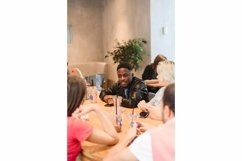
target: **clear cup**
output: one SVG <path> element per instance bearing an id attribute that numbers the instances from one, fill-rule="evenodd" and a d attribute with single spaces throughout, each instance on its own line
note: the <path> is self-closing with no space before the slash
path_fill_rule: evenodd
<path id="1" fill-rule="evenodd" d="M 122 106 L 121 108 L 122 97 L 120 96 L 114 95 L 116 96 L 113 96 L 114 107 L 113 112 L 113 118 L 114 126 L 117 132 L 121 132 L 122 128 L 123 121 L 122 118 Z"/>
<path id="2" fill-rule="evenodd" d="M 91 100 L 91 103 L 97 103 L 98 98 L 98 94 L 95 86 L 88 86 L 87 89 L 87 94 L 86 98 L 87 100 Z"/>
<path id="3" fill-rule="evenodd" d="M 91 86 L 87 86 L 86 100 L 90 100 L 91 93 L 92 87 Z"/>
<path id="4" fill-rule="evenodd" d="M 120 96 L 115 95 L 113 96 L 114 110 L 115 114 L 119 115 L 120 114 L 122 113 L 122 105 L 121 107 L 122 97 Z"/>
<path id="5" fill-rule="evenodd" d="M 121 132 L 122 130 L 123 121 L 122 123 L 123 119 L 122 121 L 122 115 L 115 115 L 115 116 L 114 120 L 115 118 L 114 122 L 114 126 L 117 132 Z"/>
<path id="6" fill-rule="evenodd" d="M 138 116 L 138 114 L 134 113 L 128 113 L 127 115 L 130 120 L 130 127 L 132 127 L 136 128 L 137 126 L 136 120 Z"/>
<path id="7" fill-rule="evenodd" d="M 99 98 L 99 96 L 101 92 L 102 91 L 97 90 L 97 100 L 101 100 Z"/>

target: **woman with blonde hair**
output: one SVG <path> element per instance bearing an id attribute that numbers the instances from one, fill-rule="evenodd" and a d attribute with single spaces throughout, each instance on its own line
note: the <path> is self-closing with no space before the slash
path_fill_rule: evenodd
<path id="1" fill-rule="evenodd" d="M 147 103 L 143 100 L 138 103 L 138 107 L 143 111 L 143 115 L 141 115 L 141 117 L 143 116 L 148 117 L 148 116 L 153 119 L 160 120 L 162 119 L 161 115 L 160 108 L 163 104 L 162 103 L 162 99 L 165 88 L 167 86 L 170 84 L 175 82 L 175 63 L 172 61 L 162 61 L 164 62 L 159 62 L 157 69 L 158 76 L 157 76 L 159 83 L 160 86 L 162 86 L 152 99 Z M 144 115 L 145 114 L 147 115 Z"/>

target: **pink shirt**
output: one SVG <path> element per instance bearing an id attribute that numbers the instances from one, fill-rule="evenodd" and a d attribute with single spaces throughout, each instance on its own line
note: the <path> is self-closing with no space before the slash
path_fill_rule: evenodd
<path id="1" fill-rule="evenodd" d="M 151 135 L 153 159 L 155 161 L 174 161 L 175 156 L 174 143 L 175 138 L 174 134 L 175 128 L 175 118 L 173 118 L 169 120 L 164 124 L 155 129 L 150 132 Z"/>
<path id="2" fill-rule="evenodd" d="M 67 144 L 68 148 L 67 153 L 68 161 L 75 161 L 77 156 L 78 156 L 81 150 L 81 143 L 87 139 L 91 134 L 93 130 L 93 127 L 89 124 L 88 123 L 78 119 L 76 119 L 72 117 L 68 117 L 67 119 L 68 123 Z"/>

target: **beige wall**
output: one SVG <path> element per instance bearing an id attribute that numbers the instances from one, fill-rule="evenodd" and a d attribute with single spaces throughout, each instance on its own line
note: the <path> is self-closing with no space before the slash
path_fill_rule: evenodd
<path id="1" fill-rule="evenodd" d="M 150 10 L 149 1 L 145 0 L 106 0 L 105 2 L 103 16 L 103 45 L 104 51 L 112 51 L 114 46 L 116 45 L 115 40 L 121 41 L 130 39 L 135 38 L 144 38 L 149 42 L 146 45 L 146 49 L 149 54 L 150 50 Z M 117 64 L 114 65 L 112 58 L 108 58 L 107 62 L 109 71 L 108 78 L 112 80 L 117 80 L 116 72 L 116 68 Z M 141 77 L 142 71 L 143 73 L 143 68 L 134 73 L 136 76 Z M 143 64 L 146 64 L 150 62 L 150 56 L 147 56 Z"/>
<path id="2" fill-rule="evenodd" d="M 90 61 L 104 61 L 103 55 L 102 36 L 102 1 L 98 0 L 68 0 L 68 24 L 71 25 L 71 42 L 68 46 L 68 61 L 70 65 Z"/>
<path id="3" fill-rule="evenodd" d="M 84 62 L 93 61 L 106 61 L 108 64 L 108 79 L 115 81 L 117 80 L 116 71 L 116 64 L 114 65 L 111 58 L 105 59 L 103 58 L 107 51 L 112 51 L 115 44 L 115 40 L 121 41 L 130 39 L 135 38 L 144 38 L 149 42 L 146 45 L 146 51 L 150 54 L 150 0 L 68 0 L 68 24 L 71 25 L 71 36 L 72 34 L 71 42 L 68 46 L 68 59 L 69 65 L 76 64 Z M 148 56 L 142 64 L 142 68 L 135 73 L 136 76 L 140 77 L 146 64 L 150 63 L 150 56 Z"/>

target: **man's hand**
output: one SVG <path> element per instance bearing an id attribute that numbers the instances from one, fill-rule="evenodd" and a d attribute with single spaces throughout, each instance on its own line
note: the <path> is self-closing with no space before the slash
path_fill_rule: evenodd
<path id="1" fill-rule="evenodd" d="M 104 97 L 104 101 L 108 104 L 110 105 L 114 104 L 113 100 L 113 96 L 111 95 L 107 95 Z"/>

